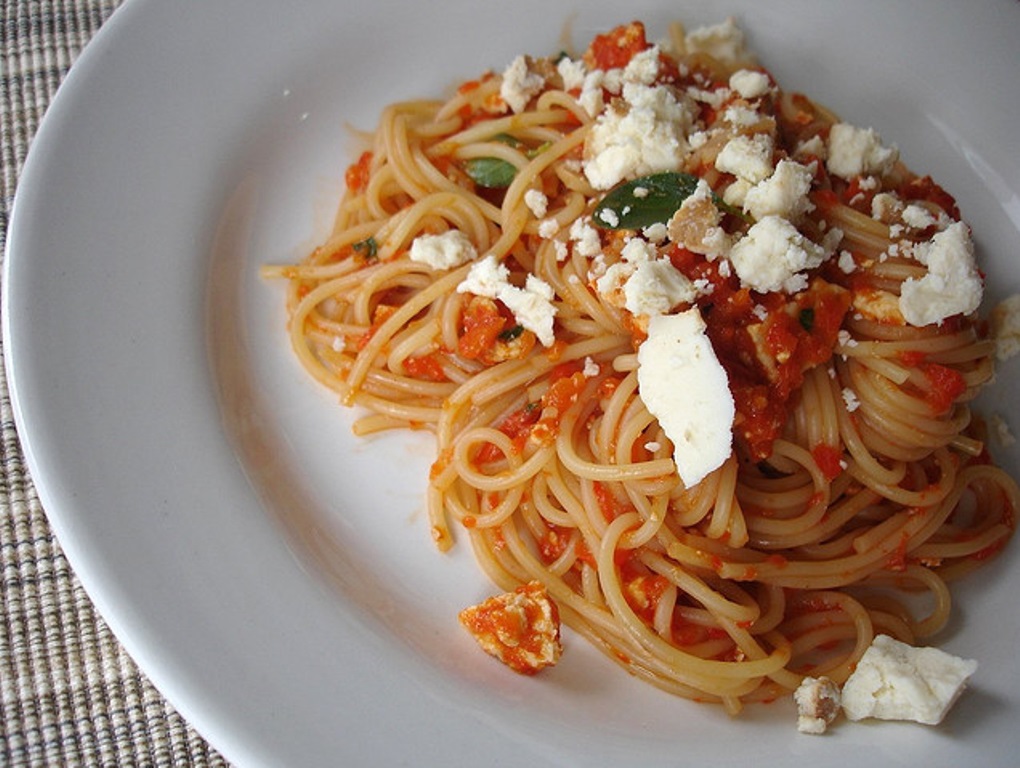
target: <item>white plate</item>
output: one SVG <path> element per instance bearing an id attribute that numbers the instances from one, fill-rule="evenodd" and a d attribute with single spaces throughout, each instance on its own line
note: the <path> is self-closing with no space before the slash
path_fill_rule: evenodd
<path id="1" fill-rule="evenodd" d="M 982 661 L 973 687 L 944 726 L 844 725 L 822 739 L 797 734 L 788 704 L 753 708 L 740 719 L 648 689 L 572 638 L 562 665 L 535 680 L 519 678 L 480 654 L 453 620 L 457 609 L 489 591 L 463 546 L 450 557 L 434 552 L 426 530 L 421 499 L 431 448 L 422 434 L 356 442 L 349 434 L 351 416 L 300 372 L 283 338 L 282 288 L 257 279 L 258 264 L 299 259 L 326 227 L 351 150 L 346 125 L 370 129 L 385 102 L 445 92 L 460 79 L 505 66 L 517 53 L 554 53 L 568 21 L 577 44 L 617 23 L 641 17 L 658 36 L 674 14 L 701 25 L 734 13 L 782 85 L 807 92 L 899 145 L 908 164 L 933 175 L 954 192 L 977 233 L 993 301 L 1020 289 L 1016 258 L 1020 217 L 1020 89 L 1017 78 L 1020 5 L 1014 2 L 657 2 L 554 2 L 366 2 L 235 0 L 191 5 L 130 0 L 92 42 L 60 91 L 37 137 L 18 193 L 4 279 L 5 347 L 22 440 L 43 502 L 79 577 L 129 651 L 165 694 L 230 759 L 242 765 L 433 764 L 603 764 L 788 763 L 831 765 L 851 750 L 860 764 L 996 764 L 1020 748 L 1020 669 L 1016 662 L 1020 560 L 1014 551 L 967 583 L 944 646 Z M 986 400 L 1004 414 L 1018 369 L 1010 363 Z M 1020 468 L 1016 450 L 999 453 L 1011 467 Z"/>

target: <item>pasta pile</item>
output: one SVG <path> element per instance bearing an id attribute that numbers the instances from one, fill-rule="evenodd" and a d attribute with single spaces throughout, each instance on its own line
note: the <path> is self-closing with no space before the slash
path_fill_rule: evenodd
<path id="1" fill-rule="evenodd" d="M 427 490 L 432 537 L 441 550 L 466 537 L 486 574 L 504 591 L 535 582 L 543 584 L 565 624 L 636 676 L 676 695 L 724 704 L 728 711 L 790 693 L 808 674 L 843 682 L 877 633 L 913 643 L 935 636 L 950 617 L 950 583 L 1001 551 L 1012 533 L 1018 494 L 1016 483 L 991 461 L 968 403 L 993 376 L 994 347 L 976 313 L 982 290 L 971 238 L 953 198 L 930 178 L 912 173 L 874 131 L 849 124 L 804 95 L 785 92 L 747 50 L 741 29 L 731 21 L 690 31 L 677 24 L 655 45 L 638 21 L 600 35 L 578 56 L 520 57 L 504 70 L 464 82 L 448 100 L 399 102 L 386 108 L 365 152 L 350 166 L 333 233 L 300 264 L 264 268 L 264 275 L 286 279 L 290 342 L 308 373 L 362 413 L 354 430 L 429 429 L 438 449 Z M 698 388 L 696 364 L 655 379 L 640 353 L 671 317 L 683 316 L 699 327 L 728 385 L 705 394 L 733 405 L 728 420 L 684 403 Z M 720 457 L 709 465 L 711 450 L 680 446 L 707 430 Z M 676 416 L 691 434 L 672 433 L 662 425 Z"/>

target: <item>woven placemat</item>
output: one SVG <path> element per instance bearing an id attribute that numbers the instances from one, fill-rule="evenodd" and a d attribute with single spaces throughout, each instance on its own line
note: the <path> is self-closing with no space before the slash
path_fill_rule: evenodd
<path id="1" fill-rule="evenodd" d="M 133 663 L 94 608 L 72 571 L 50 527 L 26 469 L 14 423 L 5 374 L 0 365 L 0 472 L 0 736 L 0 766 L 198 766 L 227 764 L 164 699 Z M 2 202 L 0 206 L 0 242 L 3 246 L 18 177 L 39 122 L 75 58 L 119 4 L 120 0 L 3 0 L 0 9 L 0 125 L 2 145 Z"/>

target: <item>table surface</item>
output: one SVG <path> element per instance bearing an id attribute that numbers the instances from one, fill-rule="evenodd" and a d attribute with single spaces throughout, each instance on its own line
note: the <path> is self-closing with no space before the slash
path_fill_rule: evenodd
<path id="1" fill-rule="evenodd" d="M 0 598 L 0 766 L 108 765 L 129 766 L 226 765 L 225 760 L 178 714 L 138 669 L 96 611 L 71 568 L 52 531 L 28 473 L 15 427 L 5 374 L 0 365 Z M 0 143 L 2 150 L 2 200 L 0 204 L 0 246 L 4 244 L 12 203 L 26 153 L 45 110 L 78 54 L 119 5 L 121 0 L 3 0 L 0 9 Z"/>

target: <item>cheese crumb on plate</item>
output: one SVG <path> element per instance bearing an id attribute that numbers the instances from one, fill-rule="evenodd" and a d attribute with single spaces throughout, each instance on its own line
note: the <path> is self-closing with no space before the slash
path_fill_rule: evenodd
<path id="1" fill-rule="evenodd" d="M 557 663 L 562 653 L 558 608 L 540 582 L 532 581 L 506 593 L 492 597 L 459 613 L 459 620 L 484 650 L 518 673 L 530 675 Z"/>
<path id="2" fill-rule="evenodd" d="M 911 646 L 886 635 L 877 635 L 842 689 L 842 707 L 849 720 L 872 718 L 888 720 L 908 720 L 931 725 L 939 724 L 963 690 L 968 679 L 977 669 L 977 661 L 960 658 L 936 648 Z"/>

